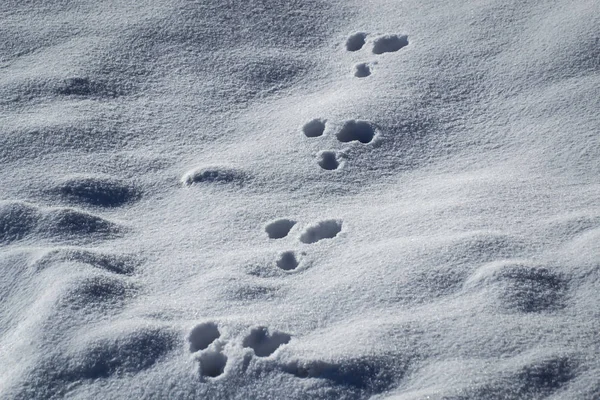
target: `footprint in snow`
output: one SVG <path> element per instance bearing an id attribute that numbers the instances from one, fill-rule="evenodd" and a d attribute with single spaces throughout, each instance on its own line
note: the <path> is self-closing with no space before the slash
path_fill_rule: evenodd
<path id="1" fill-rule="evenodd" d="M 212 322 L 207 322 L 196 325 L 191 331 L 188 336 L 189 348 L 190 352 L 194 353 L 194 357 L 199 364 L 199 371 L 202 377 L 215 378 L 223 374 L 228 360 L 227 356 L 223 353 L 221 348 L 222 344 L 217 341 L 221 337 L 221 333 L 216 323 Z"/>
<path id="2" fill-rule="evenodd" d="M 354 66 L 354 76 L 358 78 L 363 78 L 367 77 L 371 75 L 371 68 L 369 64 L 370 63 L 359 63 Z"/>
<path id="3" fill-rule="evenodd" d="M 188 340 L 190 345 L 189 348 L 192 353 L 203 350 L 207 348 L 216 340 L 221 336 L 221 334 L 216 324 L 212 322 L 207 322 L 195 326 L 190 332 L 188 336 Z"/>
<path id="4" fill-rule="evenodd" d="M 354 141 L 358 141 L 364 144 L 370 143 L 374 139 L 376 132 L 374 125 L 370 122 L 365 120 L 353 120 L 346 120 L 336 135 L 338 141 L 345 143 Z M 325 128 L 325 123 L 319 119 L 314 119 L 304 125 L 303 130 L 304 133 L 307 137 L 312 138 L 322 136 Z"/>
<path id="5" fill-rule="evenodd" d="M 250 333 L 243 341 L 243 346 L 252 349 L 257 357 L 267 357 L 271 355 L 283 345 L 287 344 L 291 339 L 291 335 L 281 332 L 275 331 L 271 332 L 265 327 L 257 327 L 252 329 Z"/>
<path id="6" fill-rule="evenodd" d="M 312 225 L 308 226 L 303 232 L 300 237 L 300 242 L 307 244 L 312 244 L 324 239 L 331 239 L 337 236 L 341 232 L 342 228 L 342 221 L 338 220 L 331 219 L 329 220 L 324 220 Z"/>
<path id="7" fill-rule="evenodd" d="M 343 125 L 336 135 L 337 139 L 341 142 L 345 143 L 354 141 L 358 141 L 364 144 L 370 143 L 374 139 L 375 135 L 375 129 L 372 123 L 368 121 L 360 120 L 347 120 Z"/>
<path id="8" fill-rule="evenodd" d="M 302 129 L 305 136 L 310 138 L 319 137 L 323 135 L 325 128 L 325 121 L 321 119 L 313 119 L 305 124 Z"/>
<path id="9" fill-rule="evenodd" d="M 212 349 L 201 353 L 198 357 L 198 359 L 200 366 L 200 372 L 203 377 L 216 378 L 220 376 L 224 373 L 226 365 L 228 360 L 227 356 L 217 349 L 213 350 Z"/>
<path id="10" fill-rule="evenodd" d="M 319 159 L 318 164 L 322 169 L 329 170 L 336 170 L 340 166 L 340 162 L 339 162 L 337 153 L 333 151 L 324 151 L 319 154 Z"/>
<path id="11" fill-rule="evenodd" d="M 396 52 L 409 44 L 407 35 L 388 34 L 378 37 L 373 40 L 373 45 L 372 50 L 373 54 L 379 55 L 391 52 Z M 346 47 L 347 51 L 354 52 L 361 50 L 366 43 L 367 34 L 363 32 L 358 32 L 349 36 L 346 42 Z M 364 78 L 371 75 L 371 63 L 362 62 L 364 63 L 359 63 L 354 66 L 354 76 L 358 78 Z"/>
<path id="12" fill-rule="evenodd" d="M 386 35 L 376 38 L 373 43 L 373 47 L 372 52 L 377 55 L 390 52 L 395 52 L 405 47 L 409 44 L 407 35 L 400 35 L 392 34 L 390 35 Z"/>
<path id="13" fill-rule="evenodd" d="M 286 237 L 290 231 L 296 223 L 296 221 L 288 219 L 279 219 L 266 224 L 265 231 L 270 239 L 280 239 Z"/>
<path id="14" fill-rule="evenodd" d="M 292 271 L 299 267 L 299 263 L 295 251 L 285 251 L 280 254 L 278 259 L 276 263 L 277 267 L 285 271 Z"/>
<path id="15" fill-rule="evenodd" d="M 352 119 L 344 122 L 342 126 L 336 134 L 337 140 L 342 143 L 359 142 L 365 144 L 371 143 L 374 139 L 376 135 L 376 131 L 375 127 L 371 122 L 364 120 L 356 120 Z M 334 151 L 323 151 L 317 154 L 318 159 L 317 164 L 323 169 L 328 171 L 337 170 L 340 166 L 340 154 Z M 325 128 L 325 122 L 321 119 L 313 119 L 304 125 L 302 129 L 305 136 L 309 138 L 319 137 L 323 135 Z M 367 69 L 369 67 L 364 64 Z M 344 157 L 343 152 L 341 157 Z"/>
<path id="16" fill-rule="evenodd" d="M 353 34 L 349 36 L 346 42 L 346 49 L 351 52 L 354 52 L 360 50 L 365 45 L 366 41 L 367 34 L 363 32 L 359 32 Z"/>

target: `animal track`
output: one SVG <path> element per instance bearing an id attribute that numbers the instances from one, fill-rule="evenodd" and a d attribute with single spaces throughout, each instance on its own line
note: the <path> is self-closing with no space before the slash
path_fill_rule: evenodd
<path id="1" fill-rule="evenodd" d="M 286 251 L 281 253 L 276 263 L 279 268 L 286 271 L 290 271 L 295 269 L 298 267 L 299 263 L 294 252 L 292 251 Z"/>
<path id="2" fill-rule="evenodd" d="M 319 158 L 318 165 L 322 168 L 326 170 L 336 170 L 339 166 L 339 161 L 337 160 L 337 156 L 335 152 L 331 151 L 324 151 L 319 154 Z"/>
<path id="3" fill-rule="evenodd" d="M 215 350 L 209 350 L 200 354 L 198 360 L 200 365 L 200 369 L 201 375 L 206 377 L 215 378 L 223 374 L 227 363 L 228 358 L 221 351 Z"/>
<path id="4" fill-rule="evenodd" d="M 189 332 L 188 340 L 190 344 L 189 348 L 192 353 L 197 351 L 204 350 L 209 347 L 211 343 L 218 339 L 221 335 L 219 330 L 216 324 L 212 322 L 208 322 L 197 325 Z"/>
<path id="5" fill-rule="evenodd" d="M 267 357 L 274 353 L 279 347 L 287 343 L 291 340 L 291 336 L 285 333 L 275 331 L 271 335 L 266 327 L 258 327 L 252 329 L 250 333 L 243 341 L 243 346 L 253 349 L 257 357 Z"/>
<path id="6" fill-rule="evenodd" d="M 338 233 L 342 230 L 342 222 L 338 220 L 332 220 L 325 220 L 317 223 L 317 224 L 307 227 L 301 235 L 300 237 L 300 241 L 306 244 L 310 244 L 315 243 L 323 239 L 330 239 L 336 237 Z"/>
<path id="7" fill-rule="evenodd" d="M 336 135 L 339 142 L 346 143 L 356 141 L 366 144 L 372 142 L 376 133 L 374 126 L 369 121 L 357 120 L 349 120 L 344 122 L 341 128 Z M 333 151 L 323 151 L 318 154 L 319 159 L 317 162 L 322 169 L 329 170 L 335 170 L 339 168 L 340 164 L 337 153 Z M 325 128 L 324 122 L 319 119 L 315 119 L 304 125 L 303 130 L 304 134 L 308 137 L 317 137 L 322 135 Z M 363 77 L 371 73 L 368 64 L 359 64 L 357 67 L 356 76 Z"/>
<path id="8" fill-rule="evenodd" d="M 140 195 L 139 191 L 134 187 L 116 179 L 109 178 L 87 177 L 79 177 L 69 179 L 62 183 L 57 189 L 61 196 L 71 201 L 105 207 L 116 207 L 138 199 Z"/>
<path id="9" fill-rule="evenodd" d="M 375 131 L 373 127 L 370 122 L 366 121 L 358 120 L 350 120 L 345 122 L 341 129 L 337 134 L 337 139 L 341 142 L 345 143 L 354 141 L 358 141 L 365 144 L 370 143 L 373 139 L 375 135 Z"/>
<path id="10" fill-rule="evenodd" d="M 274 239 L 280 239 L 286 237 L 289 233 L 289 232 L 296 223 L 297 222 L 292 220 L 286 219 L 279 219 L 268 224 L 265 228 L 266 233 L 268 234 L 269 238 Z"/>
<path id="11" fill-rule="evenodd" d="M 371 75 L 371 72 L 369 64 L 365 63 L 360 63 L 355 65 L 354 70 L 354 75 L 355 77 L 362 78 L 367 77 Z"/>
<path id="12" fill-rule="evenodd" d="M 395 52 L 401 49 L 409 44 L 408 40 L 408 36 L 404 35 L 387 35 L 375 39 L 373 49 L 373 53 L 378 55 L 389 52 Z"/>
<path id="13" fill-rule="evenodd" d="M 221 335 L 217 325 L 213 322 L 205 322 L 194 327 L 188 335 L 189 347 L 190 352 L 197 353 L 195 357 L 199 363 L 201 376 L 213 378 L 220 376 L 224 371 L 227 361 L 227 357 L 222 353 L 221 348 L 222 344 L 217 341 L 214 347 L 209 348 Z"/>
<path id="14" fill-rule="evenodd" d="M 325 122 L 320 119 L 313 119 L 304 125 L 302 129 L 306 137 L 312 138 L 322 136 L 324 132 L 325 128 Z"/>
<path id="15" fill-rule="evenodd" d="M 235 182 L 239 183 L 243 183 L 247 178 L 246 174 L 237 169 L 223 166 L 206 166 L 204 167 L 200 167 L 187 172 L 182 178 L 182 183 L 189 186 L 195 183 L 231 183 Z"/>
<path id="16" fill-rule="evenodd" d="M 351 52 L 354 52 L 360 50 L 364 45 L 367 34 L 363 32 L 359 32 L 349 36 L 346 42 L 346 49 Z"/>

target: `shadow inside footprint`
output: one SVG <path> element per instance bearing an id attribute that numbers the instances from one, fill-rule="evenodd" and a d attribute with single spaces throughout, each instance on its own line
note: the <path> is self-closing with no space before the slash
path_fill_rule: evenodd
<path id="1" fill-rule="evenodd" d="M 387 35 L 377 38 L 374 42 L 373 53 L 379 55 L 388 52 L 395 52 L 401 49 L 409 44 L 407 35 L 400 36 L 398 35 Z"/>
<path id="2" fill-rule="evenodd" d="M 313 119 L 304 125 L 302 129 L 306 137 L 312 138 L 322 136 L 324 132 L 325 128 L 325 121 L 318 119 Z"/>
<path id="3" fill-rule="evenodd" d="M 300 241 L 306 244 L 310 244 L 315 243 L 323 239 L 330 239 L 336 237 L 342 228 L 342 222 L 337 220 L 326 220 L 318 223 L 305 229 L 305 230 L 300 237 Z"/>
<path id="4" fill-rule="evenodd" d="M 274 353 L 279 347 L 287 343 L 291 340 L 291 336 L 285 333 L 275 331 L 271 335 L 269 332 L 267 327 L 258 327 L 252 329 L 249 335 L 244 339 L 243 344 L 244 347 L 252 348 L 258 357 L 267 357 Z"/>
<path id="5" fill-rule="evenodd" d="M 295 269 L 298 267 L 299 263 L 293 251 L 286 251 L 282 253 L 277 261 L 277 266 L 281 269 L 286 271 L 290 271 Z"/>
<path id="6" fill-rule="evenodd" d="M 269 238 L 274 239 L 279 239 L 283 238 L 287 236 L 289 232 L 296 223 L 297 222 L 292 220 L 286 219 L 280 219 L 272 222 L 266 225 L 265 230 Z"/>
<path id="7" fill-rule="evenodd" d="M 354 52 L 360 50 L 364 45 L 367 34 L 363 32 L 359 32 L 354 34 L 349 37 L 348 38 L 346 42 L 346 49 L 351 52 Z"/>
<path id="8" fill-rule="evenodd" d="M 320 158 L 318 162 L 318 165 L 322 168 L 326 170 L 334 170 L 338 168 L 339 166 L 339 161 L 337 160 L 337 156 L 335 152 L 331 151 L 322 151 L 319 156 Z"/>
<path id="9" fill-rule="evenodd" d="M 201 375 L 206 377 L 215 378 L 223 374 L 227 363 L 228 358 L 224 354 L 219 351 L 206 351 L 200 355 L 199 359 Z"/>
<path id="10" fill-rule="evenodd" d="M 190 352 L 194 352 L 208 348 L 210 344 L 220 337 L 220 332 L 216 324 L 212 322 L 208 322 L 197 325 L 189 332 L 188 340 L 190 344 L 189 348 Z"/>
<path id="11" fill-rule="evenodd" d="M 370 143 L 373 139 L 375 135 L 375 131 L 373 127 L 370 123 L 366 121 L 356 120 L 350 120 L 345 122 L 341 129 L 337 134 L 337 139 L 341 142 L 345 143 L 353 141 L 358 141 L 365 144 Z"/>
<path id="12" fill-rule="evenodd" d="M 355 77 L 362 78 L 367 77 L 371 75 L 370 66 L 366 63 L 362 63 L 355 65 L 355 70 L 354 75 Z"/>

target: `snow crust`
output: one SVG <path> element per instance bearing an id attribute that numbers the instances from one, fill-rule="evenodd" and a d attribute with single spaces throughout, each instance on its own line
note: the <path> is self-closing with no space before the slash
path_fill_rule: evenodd
<path id="1" fill-rule="evenodd" d="M 593 0 L 517 1 L 268 0 L 4 1 L 0 3 L 0 394 L 2 399 L 561 399 L 600 399 L 600 2 Z"/>

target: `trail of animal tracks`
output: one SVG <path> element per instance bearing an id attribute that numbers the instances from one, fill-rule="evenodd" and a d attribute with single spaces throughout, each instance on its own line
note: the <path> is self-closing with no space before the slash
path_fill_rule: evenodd
<path id="1" fill-rule="evenodd" d="M 590 0 L 540 2 L 247 0 L 7 1 L 0 3 L 0 396 L 4 399 L 520 399 L 600 399 L 600 115 L 600 3 Z"/>

